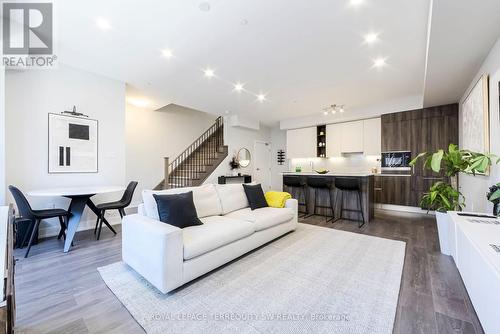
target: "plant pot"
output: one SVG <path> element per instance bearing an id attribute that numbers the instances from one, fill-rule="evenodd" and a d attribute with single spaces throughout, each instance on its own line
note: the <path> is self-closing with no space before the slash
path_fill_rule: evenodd
<path id="1" fill-rule="evenodd" d="M 447 213 L 435 212 L 439 239 L 441 253 L 447 255 L 451 255 L 452 245 L 453 241 L 450 235 L 453 232 L 450 219 Z"/>

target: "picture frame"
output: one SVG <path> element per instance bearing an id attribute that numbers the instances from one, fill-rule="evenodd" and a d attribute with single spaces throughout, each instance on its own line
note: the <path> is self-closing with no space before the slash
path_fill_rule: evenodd
<path id="1" fill-rule="evenodd" d="M 462 111 L 462 115 L 461 119 L 462 123 L 462 148 L 473 151 L 483 153 L 490 153 L 490 130 L 489 107 L 489 77 L 487 74 L 483 74 L 474 85 L 468 93 L 461 106 Z M 489 175 L 489 168 L 485 174 L 485 175 Z"/>
<path id="2" fill-rule="evenodd" d="M 85 117 L 76 116 L 52 113 L 48 113 L 48 174 L 69 173 L 98 173 L 98 120 Z"/>

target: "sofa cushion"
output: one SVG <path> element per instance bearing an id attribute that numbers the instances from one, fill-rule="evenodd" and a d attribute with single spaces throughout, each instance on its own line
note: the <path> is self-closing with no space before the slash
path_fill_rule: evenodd
<path id="1" fill-rule="evenodd" d="M 216 189 L 219 196 L 222 208 L 222 214 L 226 214 L 234 211 L 248 207 L 249 203 L 242 184 L 227 184 L 225 185 L 216 185 Z"/>
<path id="2" fill-rule="evenodd" d="M 255 226 L 256 231 L 260 231 L 289 221 L 294 217 L 294 211 L 289 208 L 278 208 L 267 207 L 254 210 L 247 208 L 241 209 L 230 213 L 224 216 L 225 217 L 234 219 L 238 219 L 247 221 L 252 222 Z"/>
<path id="3" fill-rule="evenodd" d="M 144 205 L 144 209 L 147 216 L 153 219 L 159 220 L 157 204 L 152 194 L 164 195 L 162 194 L 176 194 L 185 193 L 191 191 L 193 192 L 193 201 L 199 218 L 222 214 L 222 210 L 220 200 L 214 185 L 212 184 L 208 184 L 197 187 L 191 187 L 170 189 L 157 191 L 149 190 L 143 190 L 142 194 Z"/>
<path id="4" fill-rule="evenodd" d="M 188 260 L 248 236 L 255 232 L 255 227 L 253 223 L 242 220 L 237 220 L 221 216 L 212 216 L 200 219 L 204 225 L 188 227 L 182 230 L 183 234 L 184 254 L 184 260 Z"/>
<path id="5" fill-rule="evenodd" d="M 185 228 L 191 226 L 203 225 L 202 224 L 198 217 L 196 209 L 194 205 L 192 191 L 179 194 L 161 194 L 163 195 L 153 194 L 157 204 L 160 221 L 180 228 Z"/>

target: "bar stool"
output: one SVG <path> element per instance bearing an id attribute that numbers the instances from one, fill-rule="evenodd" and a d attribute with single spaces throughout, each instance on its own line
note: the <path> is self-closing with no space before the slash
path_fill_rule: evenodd
<path id="1" fill-rule="evenodd" d="M 325 218 L 327 222 L 334 219 L 334 206 L 332 206 L 331 192 L 332 180 L 328 177 L 307 177 L 307 186 L 313 189 L 315 196 L 313 213 L 309 216 L 316 214 L 316 208 L 322 208 L 331 210 L 332 214 L 330 219 L 328 219 L 327 210 L 325 210 Z M 330 204 L 330 206 L 320 205 L 318 193 L 321 190 L 327 190 L 328 195 L 328 199 Z"/>
<path id="2" fill-rule="evenodd" d="M 298 189 L 298 195 L 297 197 L 299 209 L 300 209 L 300 205 L 304 207 L 304 211 L 300 211 L 298 212 L 304 215 L 304 216 L 308 214 L 307 205 L 307 198 L 306 186 L 304 182 L 297 176 L 283 176 L 283 183 L 287 188 L 291 188 L 292 197 L 294 197 L 293 194 L 293 189 Z M 301 197 L 305 200 L 301 202 Z"/>
<path id="3" fill-rule="evenodd" d="M 341 208 L 340 217 L 334 220 L 333 223 L 341 219 L 351 220 L 361 222 L 357 224 L 360 229 L 365 223 L 361 196 L 361 184 L 360 179 L 356 178 L 341 178 L 335 178 L 335 188 L 340 192 L 341 198 Z M 359 207 L 359 210 L 351 209 L 344 209 L 344 192 L 355 192 L 357 195 Z M 347 218 L 343 218 L 343 211 L 357 212 L 361 214 L 362 220 L 355 220 Z M 338 197 L 337 193 L 335 201 L 335 208 L 337 205 Z"/>

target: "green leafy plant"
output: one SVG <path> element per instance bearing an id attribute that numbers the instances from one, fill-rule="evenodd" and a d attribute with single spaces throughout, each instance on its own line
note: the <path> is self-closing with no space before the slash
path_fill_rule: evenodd
<path id="1" fill-rule="evenodd" d="M 427 208 L 427 210 L 434 210 L 439 212 L 454 211 L 460 211 L 465 207 L 464 199 L 463 195 L 459 191 L 455 190 L 452 186 L 444 182 L 440 181 L 432 185 L 428 193 L 424 194 L 421 200 L 421 206 Z"/>
<path id="2" fill-rule="evenodd" d="M 433 153 L 423 152 L 416 156 L 409 164 L 414 167 L 418 160 L 423 159 L 424 161 L 424 167 L 438 173 L 443 170 L 446 175 L 450 177 L 456 176 L 460 172 L 476 175 L 476 173 L 484 174 L 492 164 L 495 159 L 497 164 L 500 160 L 495 155 L 475 152 L 468 150 L 459 150 L 457 145 L 453 144 L 450 144 L 447 152 L 441 149 Z"/>
<path id="3" fill-rule="evenodd" d="M 423 167 L 438 173 L 442 172 L 450 178 L 452 185 L 441 181 L 435 183 L 431 187 L 428 193 L 425 193 L 421 200 L 421 206 L 428 209 L 443 212 L 456 210 L 461 211 L 465 205 L 465 199 L 461 193 L 457 190 L 457 176 L 460 172 L 474 175 L 478 174 L 484 174 L 492 164 L 500 161 L 495 155 L 475 152 L 468 150 L 459 150 L 457 145 L 450 144 L 447 152 L 441 149 L 433 153 L 424 152 L 419 154 L 410 162 L 410 166 L 415 166 L 419 160 L 423 160 Z M 498 195 L 500 199 L 500 191 Z"/>

